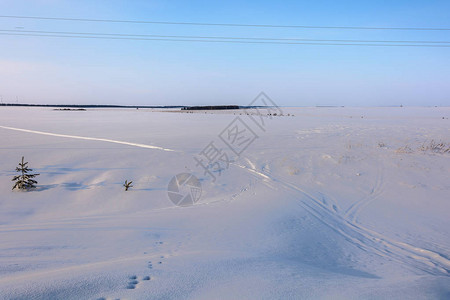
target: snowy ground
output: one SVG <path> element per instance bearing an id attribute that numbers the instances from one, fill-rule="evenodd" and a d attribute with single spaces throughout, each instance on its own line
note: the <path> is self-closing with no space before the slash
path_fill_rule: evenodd
<path id="1" fill-rule="evenodd" d="M 344 299 L 379 298 L 450 299 L 450 153 L 427 148 L 431 141 L 450 143 L 450 108 L 284 108 L 284 115 L 265 120 L 264 132 L 244 112 L 200 113 L 165 112 L 150 110 L 93 109 L 86 111 L 56 111 L 46 108 L 1 108 L 0 113 L 0 299 L 256 299 L 329 298 Z M 201 198 L 195 206 L 177 207 L 168 199 L 167 186 L 173 175 L 185 172 L 192 173 L 200 179 L 203 189 Z M 232 154 L 218 136 L 238 115 L 259 137 L 238 157 Z M 193 160 L 212 141 L 230 154 L 231 165 L 213 173 L 218 178 L 214 183 Z M 40 175 L 38 189 L 28 192 L 11 191 L 14 170 L 22 155 Z M 134 187 L 126 193 L 122 186 L 125 179 L 133 180 Z"/>

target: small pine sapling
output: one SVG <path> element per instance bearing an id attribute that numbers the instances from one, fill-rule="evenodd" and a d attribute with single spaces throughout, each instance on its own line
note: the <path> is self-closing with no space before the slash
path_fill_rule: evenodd
<path id="1" fill-rule="evenodd" d="M 12 181 L 16 182 L 15 183 L 12 189 L 12 190 L 16 189 L 16 188 L 20 190 L 25 190 L 36 187 L 37 181 L 32 178 L 34 178 L 40 174 L 27 174 L 33 170 L 31 169 L 27 166 L 28 162 L 24 162 L 24 157 L 22 157 L 22 160 L 20 164 L 19 162 L 19 167 L 16 167 L 16 171 L 21 173 L 19 174 L 21 175 L 14 176 L 12 180 Z"/>
<path id="2" fill-rule="evenodd" d="M 126 179 L 125 182 L 123 185 L 125 187 L 125 191 L 128 191 L 129 187 L 130 188 L 134 186 L 130 184 L 132 184 L 132 181 L 128 182 Z"/>

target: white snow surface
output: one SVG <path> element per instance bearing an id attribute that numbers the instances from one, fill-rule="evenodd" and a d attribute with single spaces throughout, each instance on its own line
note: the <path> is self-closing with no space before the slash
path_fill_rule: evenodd
<path id="1" fill-rule="evenodd" d="M 146 109 L 89 109 L 85 111 L 58 111 L 47 108 L 0 107 L 0 299 L 381 299 L 450 299 L 450 153 L 423 148 L 433 141 L 450 144 L 450 108 L 283 108 L 283 115 L 265 119 L 264 132 L 242 111 L 218 111 L 187 113 Z M 180 173 L 193 173 L 202 183 L 202 196 L 194 206 L 177 207 L 168 199 L 167 186 L 172 177 Z M 259 136 L 240 156 L 234 155 L 218 136 L 238 116 Z M 230 165 L 214 172 L 216 182 L 193 160 L 211 141 L 229 155 Z M 11 191 L 15 168 L 23 155 L 38 175 L 38 188 L 28 191 Z M 126 179 L 133 181 L 133 187 L 126 193 L 122 185 Z"/>

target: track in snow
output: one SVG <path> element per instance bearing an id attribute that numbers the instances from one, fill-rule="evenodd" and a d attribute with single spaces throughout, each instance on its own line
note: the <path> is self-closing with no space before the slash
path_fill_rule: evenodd
<path id="1" fill-rule="evenodd" d="M 142 144 L 127 142 L 115 140 L 100 138 L 87 137 L 70 135 L 52 133 L 32 130 L 18 128 L 3 126 L 0 125 L 0 128 L 24 132 L 44 135 L 51 136 L 67 138 L 87 140 L 98 141 L 112 143 L 120 144 L 137 147 L 144 148 L 154 149 L 173 152 L 177 150 L 165 148 L 157 146 Z"/>
<path id="2" fill-rule="evenodd" d="M 266 181 L 270 181 L 279 185 L 285 188 L 299 192 L 305 196 L 300 199 L 300 205 L 324 224 L 334 230 L 352 243 L 365 250 L 383 257 L 394 260 L 403 265 L 407 266 L 435 275 L 439 275 L 450 276 L 450 260 L 438 253 L 425 249 L 419 248 L 409 244 L 391 239 L 381 234 L 366 228 L 340 215 L 333 210 L 324 205 L 322 201 L 311 195 L 301 188 L 284 180 L 276 178 L 267 172 L 263 173 L 251 168 L 234 163 L 233 165 L 262 178 Z M 369 201 L 373 201 L 374 197 L 368 197 Z M 380 178 L 377 182 L 383 181 Z M 368 201 L 362 201 L 363 204 Z"/>
<path id="3" fill-rule="evenodd" d="M 361 210 L 367 206 L 381 195 L 383 191 L 382 188 L 384 184 L 383 168 L 379 165 L 377 173 L 376 181 L 369 194 L 361 199 L 352 204 L 345 212 L 344 217 L 350 221 L 354 221 Z"/>

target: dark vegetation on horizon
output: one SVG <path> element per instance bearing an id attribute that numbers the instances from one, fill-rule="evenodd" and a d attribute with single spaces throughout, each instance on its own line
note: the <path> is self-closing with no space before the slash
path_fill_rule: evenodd
<path id="1" fill-rule="evenodd" d="M 119 105 L 97 104 L 85 104 L 87 105 L 79 104 L 75 104 L 71 105 L 67 104 L 30 104 L 8 103 L 0 103 L 0 106 L 5 106 L 28 107 L 39 107 L 62 108 L 68 108 L 67 111 L 71 108 L 77 108 L 81 109 L 88 108 L 179 108 L 182 110 L 215 110 L 234 109 L 238 109 L 259 108 L 264 106 L 246 106 L 232 105 L 198 106 L 166 105 L 168 106 L 142 105 Z"/>
<path id="2" fill-rule="evenodd" d="M 182 110 L 220 110 L 233 109 L 237 109 L 241 108 L 240 106 L 236 105 L 218 105 L 214 106 L 188 106 L 182 107 Z"/>
<path id="3" fill-rule="evenodd" d="M 139 105 L 125 105 L 93 104 L 89 104 L 85 105 L 79 104 L 71 104 L 73 105 L 65 104 L 28 104 L 8 103 L 0 103 L 0 106 L 10 106 L 33 107 L 43 107 L 66 108 L 182 108 L 186 106 L 159 106 Z"/>

